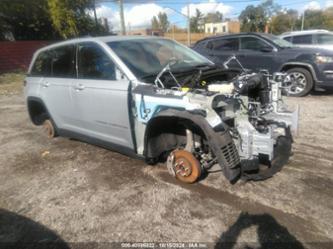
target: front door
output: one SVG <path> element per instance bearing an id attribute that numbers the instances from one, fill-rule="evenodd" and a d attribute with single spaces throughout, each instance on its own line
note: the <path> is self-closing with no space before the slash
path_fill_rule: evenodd
<path id="1" fill-rule="evenodd" d="M 99 44 L 92 42 L 87 42 L 78 44 L 77 51 L 77 61 L 78 79 L 74 82 L 72 86 L 73 106 L 75 110 L 77 132 L 101 140 L 117 145 L 133 149 L 133 143 L 131 134 L 130 118 L 128 98 L 130 82 L 118 69 L 108 53 Z"/>
<path id="2" fill-rule="evenodd" d="M 224 63 L 232 56 L 236 55 L 238 51 L 239 47 L 239 38 L 235 37 L 230 37 L 232 38 L 219 38 L 213 39 L 207 42 L 204 53 L 208 58 L 216 64 L 219 65 L 223 66 Z M 227 66 L 231 68 L 239 68 L 239 65 L 234 61 L 230 61 Z"/>
<path id="3" fill-rule="evenodd" d="M 240 61 L 244 68 L 253 70 L 253 71 L 257 72 L 263 69 L 265 69 L 272 73 L 272 69 L 274 68 L 275 59 L 274 58 L 276 54 L 273 47 L 270 44 L 263 40 L 253 36 L 244 36 L 240 38 L 240 47 L 239 51 L 237 55 L 238 60 Z"/>

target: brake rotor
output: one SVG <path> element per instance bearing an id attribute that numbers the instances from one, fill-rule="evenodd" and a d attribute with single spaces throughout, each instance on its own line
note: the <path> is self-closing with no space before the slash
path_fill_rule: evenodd
<path id="1" fill-rule="evenodd" d="M 52 123 L 49 119 L 45 120 L 43 123 L 43 127 L 46 133 L 48 138 L 53 138 L 55 136 L 55 132 L 54 127 Z"/>
<path id="2" fill-rule="evenodd" d="M 193 183 L 200 177 L 201 173 L 201 169 L 199 161 L 197 160 L 193 154 L 185 150 L 176 150 L 172 152 L 169 158 L 172 158 L 172 162 L 171 166 L 170 163 L 168 167 L 170 173 L 170 166 L 172 167 L 172 175 L 173 175 L 179 180 L 186 183 Z"/>

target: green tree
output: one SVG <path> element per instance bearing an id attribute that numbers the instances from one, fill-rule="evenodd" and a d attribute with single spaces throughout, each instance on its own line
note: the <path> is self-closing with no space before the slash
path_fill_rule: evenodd
<path id="1" fill-rule="evenodd" d="M 270 24 L 270 28 L 272 33 L 277 35 L 283 33 L 283 32 L 292 31 L 298 29 L 298 12 L 295 10 L 286 10 L 288 11 L 278 13 L 274 16 L 272 18 Z"/>
<path id="2" fill-rule="evenodd" d="M 51 18 L 54 28 L 60 33 L 63 38 L 68 38 L 80 36 L 85 35 L 99 35 L 107 33 L 107 31 L 100 23 L 96 23 L 92 17 L 90 13 L 92 12 L 94 4 L 94 0 L 48 0 L 48 4 Z"/>
<path id="3" fill-rule="evenodd" d="M 250 5 L 245 8 L 241 13 L 239 17 L 239 19 L 241 23 L 241 31 L 246 32 L 264 32 L 267 24 L 271 20 L 272 16 L 279 12 L 281 10 L 281 6 L 277 4 L 275 4 L 273 0 L 266 0 L 259 5 L 257 6 Z"/>
<path id="4" fill-rule="evenodd" d="M 241 13 L 239 17 L 239 18 L 241 25 L 241 31 L 244 32 L 264 32 L 267 21 L 267 17 L 266 17 L 264 8 L 260 5 L 256 7 L 252 5 L 248 5 Z"/>
<path id="5" fill-rule="evenodd" d="M 204 18 L 204 23 L 217 23 L 222 22 L 223 18 L 223 14 L 218 11 L 214 13 L 208 13 Z"/>
<path id="6" fill-rule="evenodd" d="M 152 30 L 153 29 L 159 29 L 160 28 L 159 23 L 159 22 L 156 16 L 154 16 L 151 21 Z"/>
<path id="7" fill-rule="evenodd" d="M 59 33 L 53 29 L 52 23 L 49 17 L 49 12 L 47 2 L 44 0 L 1 0 L 0 9 L 0 38 L 4 39 L 5 33 L 11 33 L 15 40 L 34 40 L 59 39 Z"/>
<path id="8" fill-rule="evenodd" d="M 327 8 L 323 13 L 324 17 L 324 25 L 323 25 L 325 29 L 332 30 L 333 28 L 333 7 L 329 7 L 331 8 Z"/>
<path id="9" fill-rule="evenodd" d="M 152 29 L 160 29 L 164 32 L 167 32 L 168 28 L 169 28 L 170 24 L 168 20 L 167 14 L 162 12 L 159 12 L 158 15 L 153 17 L 151 21 L 151 25 Z"/>
<path id="10" fill-rule="evenodd" d="M 266 18 L 269 19 L 274 15 L 275 15 L 280 12 L 281 12 L 282 7 L 278 4 L 275 4 L 273 0 L 267 0 L 263 2 L 259 5 L 263 8 Z"/>
<path id="11" fill-rule="evenodd" d="M 303 14 L 305 15 L 304 20 L 304 29 L 319 29 L 326 28 L 325 25 L 325 17 L 322 10 L 308 10 Z"/>
<path id="12" fill-rule="evenodd" d="M 191 17 L 190 20 L 190 28 L 191 32 L 197 33 L 203 31 L 200 28 L 200 27 L 203 23 L 203 19 L 204 17 L 202 13 L 201 13 L 199 9 L 196 9 L 196 11 L 195 16 Z"/>
<path id="13" fill-rule="evenodd" d="M 167 14 L 165 13 L 160 12 L 158 15 L 158 16 L 160 27 L 161 28 L 163 32 L 167 32 L 168 29 L 170 24 L 168 20 Z"/>

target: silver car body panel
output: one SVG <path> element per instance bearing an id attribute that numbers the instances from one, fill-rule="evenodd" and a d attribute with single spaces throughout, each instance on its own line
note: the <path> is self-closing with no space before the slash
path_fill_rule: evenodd
<path id="1" fill-rule="evenodd" d="M 25 90 L 25 98 L 36 97 L 41 99 L 50 113 L 55 123 L 59 129 L 63 129 L 131 149 L 138 155 L 144 155 L 145 149 L 145 136 L 147 132 L 147 124 L 161 112 L 169 109 L 180 110 L 191 112 L 196 111 L 204 111 L 207 124 L 213 129 L 224 122 L 221 116 L 215 110 L 217 104 L 221 107 L 226 107 L 225 115 L 235 119 L 235 126 L 238 131 L 240 138 L 234 140 L 241 159 L 250 160 L 261 154 L 267 155 L 269 159 L 273 159 L 276 139 L 279 135 L 285 135 L 278 126 L 271 125 L 268 132 L 264 134 L 259 133 L 250 122 L 242 109 L 235 112 L 227 110 L 228 103 L 221 101 L 215 104 L 214 99 L 225 94 L 217 93 L 209 96 L 175 89 L 164 89 L 139 81 L 129 69 L 106 43 L 114 40 L 143 39 L 153 39 L 155 38 L 136 37 L 116 37 L 94 38 L 75 39 L 46 47 L 37 51 L 34 55 L 29 70 L 29 74 L 39 53 L 48 50 L 65 45 L 92 42 L 99 45 L 113 61 L 117 68 L 117 80 L 96 80 L 59 78 L 33 77 L 27 76 L 27 86 Z M 283 109 L 283 105 L 279 93 L 280 85 L 275 84 L 270 97 L 272 101 L 272 109 L 265 118 L 273 119 L 278 122 L 284 122 L 292 131 L 297 132 L 298 110 L 292 113 Z M 147 94 L 143 91 L 137 90 L 140 86 L 154 88 L 153 94 Z"/>

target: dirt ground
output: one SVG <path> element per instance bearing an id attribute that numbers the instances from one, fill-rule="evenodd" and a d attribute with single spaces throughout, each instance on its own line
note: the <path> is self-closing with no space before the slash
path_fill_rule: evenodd
<path id="1" fill-rule="evenodd" d="M 28 117 L 23 97 L 20 91 L 11 93 L 6 90 L 0 97 L 0 248 L 8 242 L 57 241 L 66 248 L 79 248 L 90 242 L 99 242 L 90 248 L 99 248 L 102 244 L 106 248 L 113 246 L 117 248 L 143 245 L 129 244 L 108 244 L 108 242 L 195 242 L 202 243 L 191 245 L 209 248 L 333 248 L 333 93 L 327 93 L 314 95 L 303 98 L 291 98 L 286 101 L 292 106 L 299 104 L 301 109 L 299 134 L 294 143 L 294 154 L 283 170 L 272 178 L 261 182 L 239 182 L 231 186 L 220 172 L 212 173 L 201 182 L 191 185 L 180 184 L 169 176 L 164 165 L 150 166 L 139 160 L 129 158 L 120 154 L 81 142 L 62 138 L 50 140 L 45 137 L 40 127 L 33 126 Z M 169 247 L 181 247 L 185 244 L 168 244 Z M 166 244 L 152 244 L 162 247 Z"/>

